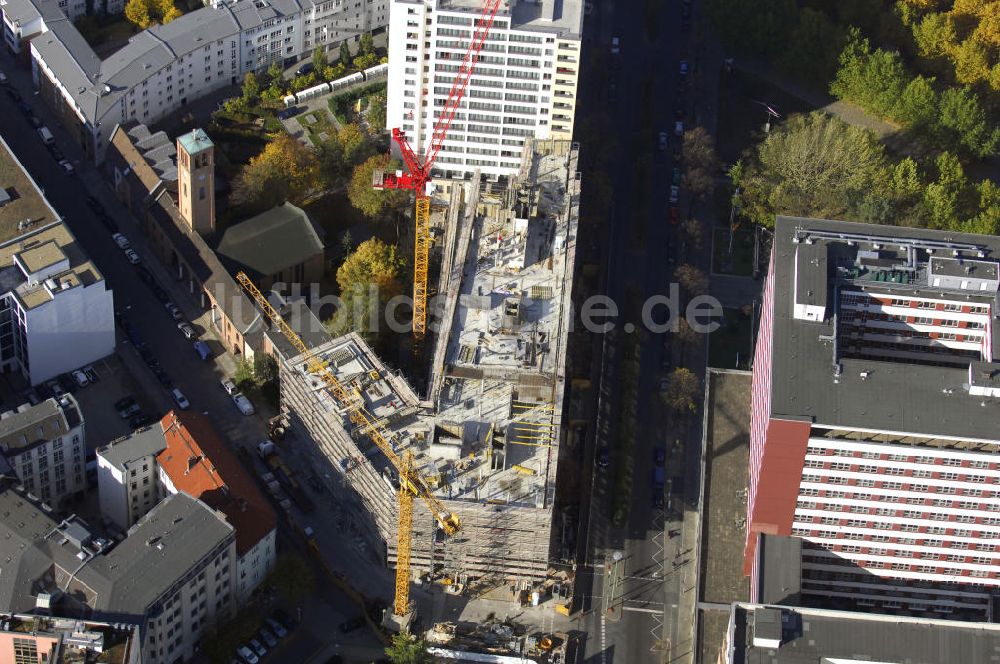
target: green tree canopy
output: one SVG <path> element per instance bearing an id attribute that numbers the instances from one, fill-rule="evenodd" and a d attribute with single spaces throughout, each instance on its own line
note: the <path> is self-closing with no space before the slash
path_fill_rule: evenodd
<path id="1" fill-rule="evenodd" d="M 391 645 L 385 648 L 386 655 L 393 664 L 430 664 L 434 660 L 427 652 L 427 643 L 423 639 L 404 633 L 393 634 Z"/>
<path id="2" fill-rule="evenodd" d="M 746 165 L 741 177 L 741 201 L 744 212 L 757 222 L 768 226 L 773 225 L 775 213 L 843 219 L 855 196 L 880 186 L 887 179 L 885 150 L 867 130 L 848 125 L 839 119 L 821 112 L 807 115 L 795 115 L 772 131 L 757 147 L 755 158 Z"/>
<path id="3" fill-rule="evenodd" d="M 370 32 L 365 32 L 360 36 L 359 45 L 359 53 L 365 55 L 370 54 L 374 54 L 375 51 L 373 37 Z"/>
<path id="4" fill-rule="evenodd" d="M 261 90 L 259 82 L 255 73 L 253 72 L 248 72 L 244 78 L 242 89 L 242 97 L 245 102 L 249 104 L 255 103 L 259 98 Z"/>
<path id="5" fill-rule="evenodd" d="M 339 62 L 345 67 L 349 67 L 351 63 L 351 55 L 350 48 L 346 40 L 341 42 L 339 53 Z"/>
<path id="6" fill-rule="evenodd" d="M 385 304 L 393 297 L 403 292 L 399 277 L 403 263 L 398 257 L 394 248 L 375 237 L 360 244 L 344 261 L 338 269 L 336 276 L 342 304 L 327 325 L 332 334 L 341 335 L 353 330 L 369 341 L 373 341 L 386 331 L 382 316 Z"/>
<path id="7" fill-rule="evenodd" d="M 410 198 L 410 192 L 406 190 L 373 189 L 373 175 L 375 171 L 391 171 L 400 167 L 399 162 L 394 162 L 386 155 L 374 155 L 354 168 L 348 187 L 348 197 L 352 205 L 370 218 L 377 218 L 388 210 L 401 209 L 407 204 Z"/>
<path id="8" fill-rule="evenodd" d="M 314 152 L 284 132 L 274 136 L 261 153 L 244 166 L 234 184 L 233 203 L 261 211 L 287 201 L 299 203 L 320 184 L 319 162 Z"/>

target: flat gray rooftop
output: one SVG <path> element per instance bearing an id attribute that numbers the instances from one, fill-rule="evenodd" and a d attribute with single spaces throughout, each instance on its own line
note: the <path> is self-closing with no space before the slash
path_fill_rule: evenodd
<path id="1" fill-rule="evenodd" d="M 579 37 L 582 33 L 585 0 L 527 0 L 510 0 L 511 29 L 547 31 L 558 33 L 562 35 Z M 482 0 L 439 0 L 438 11 L 466 11 L 477 14 L 481 12 L 483 5 Z M 498 17 L 503 15 L 503 5 L 501 5 Z"/>
<path id="2" fill-rule="evenodd" d="M 919 664 L 986 664 L 997 661 L 1000 650 L 1000 626 L 992 624 L 906 618 L 849 612 L 803 609 L 737 603 L 734 607 L 734 664 L 816 664 L 820 662 L 869 662 Z M 759 627 L 772 627 L 766 621 L 770 612 L 780 610 L 781 644 L 776 648 L 754 645 L 755 635 L 759 636 Z M 765 624 L 758 625 L 758 618 L 765 620 Z"/>
<path id="3" fill-rule="evenodd" d="M 805 419 L 822 426 L 896 432 L 940 438 L 999 441 L 1000 399 L 971 397 L 962 386 L 968 382 L 968 369 L 867 359 L 840 358 L 840 376 L 835 375 L 833 336 L 835 332 L 828 308 L 826 321 L 818 322 L 794 319 L 792 307 L 797 248 L 802 245 L 793 241 L 797 230 L 891 237 L 903 242 L 967 244 L 969 253 L 982 252 L 982 260 L 995 261 L 1000 257 L 1000 238 L 987 236 L 803 218 L 777 217 L 774 238 L 774 298 L 771 413 L 774 418 Z M 994 294 L 990 294 L 995 332 L 999 327 L 996 320 L 997 305 Z M 969 293 L 969 301 L 979 301 L 987 296 Z M 875 288 L 886 286 L 880 282 Z"/>

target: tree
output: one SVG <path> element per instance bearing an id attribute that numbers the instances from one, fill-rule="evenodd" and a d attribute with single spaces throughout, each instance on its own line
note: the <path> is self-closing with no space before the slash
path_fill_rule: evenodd
<path id="1" fill-rule="evenodd" d="M 341 42 L 339 53 L 339 62 L 346 68 L 350 66 L 351 62 L 351 55 L 349 46 L 346 40 Z"/>
<path id="2" fill-rule="evenodd" d="M 986 46 L 973 39 L 966 39 L 953 51 L 952 60 L 954 64 L 955 76 L 959 83 L 972 85 L 989 79 L 991 66 L 990 55 Z"/>
<path id="3" fill-rule="evenodd" d="M 673 370 L 669 376 L 666 390 L 663 395 L 663 399 L 669 407 L 679 415 L 695 412 L 697 408 L 697 402 L 700 392 L 700 382 L 697 376 L 689 369 L 682 367 L 678 367 Z"/>
<path id="4" fill-rule="evenodd" d="M 284 90 L 285 83 L 281 66 L 276 62 L 272 62 L 268 68 L 266 73 L 268 85 L 276 85 Z"/>
<path id="5" fill-rule="evenodd" d="M 339 335 L 353 330 L 369 341 L 375 340 L 382 329 L 381 314 L 388 300 L 402 292 L 399 275 L 403 262 L 398 257 L 394 247 L 376 238 L 372 238 L 362 243 L 346 258 L 337 271 L 336 278 L 340 288 L 341 306 L 327 325 L 332 334 Z"/>
<path id="6" fill-rule="evenodd" d="M 151 24 L 150 8 L 147 0 L 128 0 L 124 10 L 124 13 L 127 19 L 141 29 L 147 29 Z"/>
<path id="7" fill-rule="evenodd" d="M 924 203 L 932 227 L 944 230 L 956 230 L 960 222 L 971 210 L 970 189 L 963 169 L 957 157 L 949 152 L 942 152 L 937 158 L 935 163 L 938 173 L 937 180 L 927 185 L 924 191 Z"/>
<path id="8" fill-rule="evenodd" d="M 301 203 L 308 193 L 317 188 L 320 182 L 319 162 L 314 152 L 285 133 L 279 133 L 271 140 L 260 154 L 254 157 L 242 169 L 234 184 L 233 199 L 235 203 L 262 210 L 289 201 L 295 203 Z"/>
<path id="9" fill-rule="evenodd" d="M 353 68 L 357 70 L 363 70 L 374 66 L 379 63 L 378 56 L 372 52 L 368 54 L 363 54 L 359 55 L 353 59 L 352 64 Z"/>
<path id="10" fill-rule="evenodd" d="M 696 343 L 699 338 L 699 333 L 695 331 L 686 318 L 681 318 L 679 321 L 678 328 L 674 334 L 674 338 L 684 346 L 690 346 Z"/>
<path id="11" fill-rule="evenodd" d="M 407 190 L 375 190 L 372 185 L 374 172 L 378 170 L 394 170 L 399 167 L 398 162 L 392 162 L 387 155 L 374 155 L 354 168 L 348 188 L 348 197 L 352 205 L 370 218 L 377 218 L 388 210 L 399 209 L 406 205 L 409 200 L 410 194 Z"/>
<path id="12" fill-rule="evenodd" d="M 839 54 L 843 46 L 845 36 L 843 30 L 829 19 L 825 13 L 809 7 L 803 7 L 797 14 L 797 19 L 789 38 L 787 47 L 780 53 L 778 61 L 781 68 L 790 73 L 804 79 L 827 81 L 831 79 L 836 71 Z"/>
<path id="13" fill-rule="evenodd" d="M 242 99 L 248 104 L 252 105 L 258 100 L 261 91 L 259 82 L 255 73 L 253 72 L 248 72 L 244 78 L 242 89 Z"/>
<path id="14" fill-rule="evenodd" d="M 371 147 L 368 142 L 368 139 L 363 130 L 355 123 L 349 123 L 342 126 L 337 133 L 337 139 L 341 147 L 344 160 L 352 165 L 359 164 L 371 156 L 370 153 Z"/>
<path id="15" fill-rule="evenodd" d="M 938 105 L 938 96 L 932 85 L 932 79 L 928 79 L 922 76 L 916 76 L 906 86 L 898 102 L 896 114 L 900 120 L 909 124 L 912 131 L 919 133 L 929 133 L 933 131 L 937 121 Z"/>
<path id="16" fill-rule="evenodd" d="M 887 175 L 885 150 L 869 131 L 846 123 L 821 111 L 807 115 L 795 115 L 769 134 L 757 147 L 755 159 L 743 167 L 738 184 L 741 188 L 740 201 L 743 213 L 759 223 L 771 227 L 776 213 L 831 218 L 843 218 L 858 196 L 883 185 Z"/>
<path id="17" fill-rule="evenodd" d="M 322 73 L 326 66 L 326 58 L 323 45 L 320 45 L 315 48 L 312 54 L 312 62 L 314 69 L 317 73 Z"/>
<path id="18" fill-rule="evenodd" d="M 682 224 L 681 228 L 686 239 L 694 249 L 701 249 L 703 241 L 703 225 L 699 220 L 693 217 L 689 217 Z"/>
<path id="19" fill-rule="evenodd" d="M 956 141 L 962 145 L 966 151 L 978 157 L 986 157 L 994 154 L 1000 142 L 1000 131 L 990 119 L 978 96 L 968 87 L 961 88 L 949 88 L 942 92 L 940 100 L 939 123 L 943 132 L 942 141 L 944 145 L 952 145 Z"/>
<path id="20" fill-rule="evenodd" d="M 684 263 L 676 268 L 674 275 L 681 287 L 689 297 L 701 295 L 707 292 L 709 287 L 709 282 L 708 278 L 703 271 L 692 265 Z"/>
<path id="21" fill-rule="evenodd" d="M 278 379 L 278 365 L 275 359 L 272 355 L 265 353 L 255 353 L 253 363 L 253 373 L 254 377 L 259 384 L 263 384 L 270 383 Z"/>
<path id="22" fill-rule="evenodd" d="M 682 159 L 686 165 L 703 169 L 713 172 L 718 169 L 718 160 L 715 152 L 713 139 L 704 127 L 698 126 L 684 132 L 682 139 Z"/>
<path id="23" fill-rule="evenodd" d="M 255 386 L 254 371 L 253 365 L 245 359 L 242 359 L 237 362 L 236 371 L 234 375 L 234 381 L 238 388 L 242 390 L 249 390 Z"/>
<path id="24" fill-rule="evenodd" d="M 360 35 L 359 48 L 359 53 L 363 55 L 374 54 L 375 52 L 373 37 L 369 31 Z"/>
<path id="25" fill-rule="evenodd" d="M 958 44 L 958 39 L 953 18 L 949 14 L 935 12 L 926 15 L 919 23 L 913 26 L 913 37 L 921 57 L 931 60 L 939 59 L 943 60 L 949 57 Z"/>
<path id="26" fill-rule="evenodd" d="M 427 643 L 421 638 L 416 637 L 404 632 L 392 635 L 392 644 L 385 648 L 385 654 L 393 664 L 430 664 L 433 660 L 427 651 Z"/>
<path id="27" fill-rule="evenodd" d="M 386 129 L 386 108 L 387 98 L 385 92 L 379 92 L 372 95 L 367 99 L 369 104 L 366 118 L 372 134 L 382 134 Z"/>
<path id="28" fill-rule="evenodd" d="M 836 97 L 850 100 L 881 117 L 894 118 L 898 100 L 910 78 L 898 54 L 878 49 L 872 51 L 868 39 L 862 37 L 860 31 L 855 27 L 849 31 L 847 40 L 839 59 L 840 66 L 830 88 L 831 93 Z"/>

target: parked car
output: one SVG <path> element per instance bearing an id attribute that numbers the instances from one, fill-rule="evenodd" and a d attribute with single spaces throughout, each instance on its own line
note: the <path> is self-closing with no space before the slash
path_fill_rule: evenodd
<path id="1" fill-rule="evenodd" d="M 258 664 L 259 659 L 255 653 L 247 646 L 240 646 L 237 650 L 238 656 L 247 664 Z"/>
<path id="2" fill-rule="evenodd" d="M 666 131 L 661 131 L 658 135 L 658 151 L 665 151 L 668 146 L 668 135 Z"/>
<path id="3" fill-rule="evenodd" d="M 259 631 L 259 635 L 262 640 L 266 643 L 267 647 L 273 649 L 277 646 L 277 639 L 271 632 L 267 627 L 261 627 Z"/>
<path id="4" fill-rule="evenodd" d="M 612 55 L 618 55 L 620 52 L 620 41 L 619 37 L 615 36 L 611 38 L 611 46 L 610 50 Z"/>
<path id="5" fill-rule="evenodd" d="M 42 120 L 35 115 L 31 115 L 28 119 L 32 126 L 37 129 L 43 126 Z"/>
<path id="6" fill-rule="evenodd" d="M 274 610 L 272 614 L 273 618 L 282 624 L 289 631 L 294 630 L 298 623 L 298 621 L 286 612 L 280 608 Z"/>
<path id="7" fill-rule="evenodd" d="M 160 383 L 163 386 L 169 389 L 173 386 L 172 380 L 169 376 L 161 367 L 157 366 L 158 367 L 153 367 L 153 371 L 154 375 Z"/>
<path id="8" fill-rule="evenodd" d="M 190 408 L 190 404 L 186 397 L 180 389 L 175 387 L 171 391 L 172 396 L 177 406 L 182 410 L 186 410 Z"/>
<path id="9" fill-rule="evenodd" d="M 232 399 L 242 414 L 247 416 L 252 415 L 256 412 L 250 400 L 240 393 L 232 395 Z"/>
<path id="10" fill-rule="evenodd" d="M 360 616 L 340 623 L 339 628 L 342 633 L 348 633 L 360 628 L 364 623 L 364 618 Z"/>
<path id="11" fill-rule="evenodd" d="M 179 321 L 183 319 L 183 315 L 179 308 L 172 302 L 168 301 L 164 306 L 168 312 L 174 320 Z"/>
<path id="12" fill-rule="evenodd" d="M 180 322 L 177 326 L 186 339 L 191 339 L 196 336 L 196 332 L 192 326 L 185 322 Z"/>
<path id="13" fill-rule="evenodd" d="M 608 466 L 610 462 L 610 453 L 608 447 L 602 447 L 598 452 L 597 462 L 598 466 L 604 468 Z"/>
<path id="14" fill-rule="evenodd" d="M 54 143 L 54 137 L 51 132 L 47 127 L 43 126 L 36 130 L 43 143 L 47 145 Z M 25 114 L 27 118 L 34 114 L 29 105 Z M 24 113 L 25 109 L 20 108 Z"/>
<path id="15" fill-rule="evenodd" d="M 313 72 L 315 68 L 312 62 L 307 62 L 300 66 L 295 72 L 295 76 L 304 76 L 308 74 Z"/>
<path id="16" fill-rule="evenodd" d="M 141 409 L 137 403 L 133 402 L 132 404 L 125 408 L 119 409 L 118 413 L 121 419 L 128 419 L 134 415 L 138 414 Z"/>
<path id="17" fill-rule="evenodd" d="M 8 85 L 8 80 L 6 74 L 1 71 L 0 72 L 0 85 L 4 85 L 4 86 Z"/>
<path id="18" fill-rule="evenodd" d="M 82 368 L 82 370 L 88 379 L 90 383 L 95 383 L 99 382 L 99 377 L 96 371 L 92 366 L 89 365 Z"/>
<path id="19" fill-rule="evenodd" d="M 671 185 L 670 189 L 669 200 L 670 204 L 676 204 L 679 199 L 679 187 L 676 185 Z"/>
<path id="20" fill-rule="evenodd" d="M 129 241 L 126 236 L 121 233 L 113 233 L 112 238 L 117 245 L 122 249 L 127 249 L 131 246 Z"/>
<path id="21" fill-rule="evenodd" d="M 681 121 L 676 121 L 674 127 L 674 133 L 678 136 L 682 136 L 684 132 L 684 123 Z"/>
<path id="22" fill-rule="evenodd" d="M 686 76 L 689 72 L 689 62 L 685 59 L 680 61 L 679 66 L 679 72 L 681 76 Z"/>
<path id="23" fill-rule="evenodd" d="M 680 167 L 675 166 L 672 171 L 672 183 L 675 185 L 680 185 L 682 180 L 682 171 Z"/>
<path id="24" fill-rule="evenodd" d="M 141 280 L 148 285 L 152 285 L 154 278 L 151 272 L 145 267 L 137 263 L 135 269 Z"/>
<path id="25" fill-rule="evenodd" d="M 129 262 L 134 265 L 138 265 L 141 261 L 139 255 L 132 249 L 130 248 L 125 250 L 125 255 Z"/>
<path id="26" fill-rule="evenodd" d="M 196 352 L 203 361 L 208 361 L 211 357 L 211 350 L 207 343 L 198 339 L 197 341 L 193 342 L 193 347 Z"/>
<path id="27" fill-rule="evenodd" d="M 669 207 L 669 219 L 671 224 L 679 224 L 679 209 L 676 205 Z"/>
<path id="28" fill-rule="evenodd" d="M 264 620 L 276 636 L 280 639 L 284 638 L 288 633 L 287 629 L 276 619 L 269 617 Z"/>
<path id="29" fill-rule="evenodd" d="M 5 89 L 6 94 L 10 97 L 12 101 L 17 102 L 21 101 L 21 96 L 19 92 L 13 88 L 7 86 Z"/>
<path id="30" fill-rule="evenodd" d="M 654 452 L 654 461 L 657 467 L 663 467 L 665 462 L 665 449 L 662 447 L 657 447 Z"/>
<path id="31" fill-rule="evenodd" d="M 53 145 L 48 145 L 47 148 L 50 154 L 57 162 L 62 162 L 65 158 L 65 156 L 57 146 Z"/>
<path id="32" fill-rule="evenodd" d="M 79 387 L 83 387 L 87 386 L 90 382 L 89 378 L 85 372 L 81 370 L 77 370 L 72 373 L 73 377 Z"/>
<path id="33" fill-rule="evenodd" d="M 117 410 L 121 410 L 135 403 L 134 397 L 130 396 L 125 396 L 120 399 L 114 403 L 114 408 Z"/>
<path id="34" fill-rule="evenodd" d="M 68 393 L 73 392 L 78 386 L 76 381 L 72 375 L 68 373 L 58 374 L 56 378 L 63 392 Z"/>
<path id="35" fill-rule="evenodd" d="M 75 169 L 69 161 L 65 159 L 59 161 L 60 166 L 67 175 L 75 175 Z"/>
<path id="36" fill-rule="evenodd" d="M 267 649 L 256 639 L 251 639 L 249 643 L 250 647 L 254 650 L 259 657 L 264 657 L 267 653 Z"/>
<path id="37" fill-rule="evenodd" d="M 131 429 L 138 429 L 149 425 L 156 421 L 157 418 L 140 412 L 140 413 L 132 417 L 129 422 Z"/>
<path id="38" fill-rule="evenodd" d="M 233 395 L 237 393 L 237 388 L 234 382 L 227 378 L 221 379 L 221 385 L 228 395 Z"/>

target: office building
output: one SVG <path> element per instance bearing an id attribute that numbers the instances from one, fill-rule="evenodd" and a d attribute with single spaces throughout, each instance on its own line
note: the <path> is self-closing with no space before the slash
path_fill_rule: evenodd
<path id="1" fill-rule="evenodd" d="M 801 595 L 849 607 L 924 616 L 989 620 L 1000 579 L 1000 505 L 997 418 L 1000 414 L 1000 366 L 993 357 L 997 331 L 1000 242 L 996 237 L 810 219 L 777 218 L 754 359 L 752 390 L 750 474 L 744 569 L 756 589 L 760 566 L 756 549 L 761 535 L 786 535 L 801 539 Z"/>
<path id="2" fill-rule="evenodd" d="M 443 177 L 467 177 L 477 170 L 488 176 L 513 176 L 519 169 L 523 146 L 529 138 L 565 140 L 572 139 L 582 42 L 583 0 L 508 0 L 502 3 L 485 41 L 475 69 L 435 164 L 435 173 Z M 469 47 L 483 4 L 480 0 L 391 0 L 389 23 L 389 76 L 386 126 L 403 130 L 417 155 L 426 152 L 436 122 Z"/>
<path id="3" fill-rule="evenodd" d="M 33 386 L 112 354 L 115 347 L 114 310 L 112 294 L 100 272 L 84 253 L 79 243 L 6 144 L 0 139 L 0 312 L 0 372 L 18 372 Z"/>
<path id="4" fill-rule="evenodd" d="M 971 624 L 947 621 L 747 603 L 733 603 L 725 641 L 716 664 L 800 664 L 811 663 L 850 664 L 864 662 L 904 662 L 908 664 L 983 663 L 991 661 L 1000 649 L 1000 626 L 989 624 Z"/>
<path id="5" fill-rule="evenodd" d="M 62 507 L 65 501 L 86 488 L 85 464 L 86 451 L 84 419 L 76 399 L 69 393 L 56 398 L 49 398 L 36 405 L 25 404 L 13 410 L 0 413 L 0 451 L 25 490 L 37 496 L 46 503 L 55 507 Z"/>

